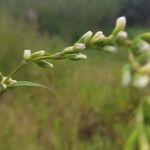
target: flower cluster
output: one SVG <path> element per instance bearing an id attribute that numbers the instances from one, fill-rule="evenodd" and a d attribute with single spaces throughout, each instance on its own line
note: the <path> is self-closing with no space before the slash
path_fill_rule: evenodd
<path id="1" fill-rule="evenodd" d="M 131 85 L 138 88 L 142 88 L 147 87 L 150 81 L 150 45 L 150 33 L 147 33 L 143 34 L 134 39 L 131 45 L 130 51 L 129 54 L 130 63 L 126 64 L 123 69 L 122 84 L 125 86 Z"/>
<path id="2" fill-rule="evenodd" d="M 87 32 L 79 38 L 79 39 L 74 45 L 67 47 L 61 51 L 54 54 L 49 54 L 47 53 L 43 50 L 41 50 L 37 52 L 32 53 L 31 50 L 25 50 L 23 56 L 24 62 L 33 62 L 37 64 L 38 66 L 46 68 L 51 68 L 54 66 L 47 60 L 51 60 L 51 59 L 55 60 L 64 59 L 68 59 L 74 61 L 83 60 L 87 58 L 86 55 L 82 54 L 81 51 L 88 49 L 94 49 L 111 52 L 116 52 L 119 45 L 123 45 L 127 44 L 128 35 L 127 34 L 124 30 L 125 30 L 126 24 L 126 19 L 125 17 L 121 17 L 117 19 L 115 28 L 110 36 L 105 36 L 102 31 L 99 31 L 94 34 L 90 31 Z"/>
<path id="3" fill-rule="evenodd" d="M 34 63 L 39 66 L 43 68 L 50 68 L 54 67 L 52 63 L 51 64 L 51 60 L 56 60 L 67 59 L 73 61 L 84 60 L 88 57 L 82 53 L 88 49 L 95 49 L 101 51 L 112 52 L 116 52 L 119 46 L 124 46 L 130 49 L 130 63 L 126 65 L 123 69 L 123 77 L 122 81 L 123 85 L 127 86 L 131 84 L 134 86 L 139 87 L 145 87 L 150 81 L 149 75 L 150 71 L 150 33 L 147 33 L 139 36 L 133 40 L 134 41 L 129 40 L 127 32 L 125 31 L 126 25 L 126 19 L 124 16 L 117 19 L 115 27 L 112 32 L 109 36 L 107 36 L 101 31 L 94 33 L 90 31 L 89 31 L 84 34 L 71 46 L 65 48 L 61 51 L 53 54 L 50 54 L 44 50 L 41 50 L 36 52 L 32 52 L 28 49 L 24 50 L 23 57 L 23 59 L 20 65 L 15 69 L 6 77 L 4 77 L 1 73 L 0 82 L 0 93 L 13 85 L 15 85 L 14 87 L 16 87 L 16 82 L 17 82 L 17 86 L 25 86 L 30 85 L 28 86 L 34 85 L 35 87 L 35 84 L 22 82 L 22 84 L 18 83 L 17 81 L 11 79 L 12 76 L 20 69 L 25 65 L 29 64 L 30 63 Z"/>
<path id="4" fill-rule="evenodd" d="M 17 81 L 12 79 L 13 78 L 9 78 L 7 81 L 7 77 L 3 76 L 3 75 L 0 71 L 0 93 L 5 91 L 6 90 L 8 89 L 6 88 L 11 88 L 16 82 L 17 84 Z"/>

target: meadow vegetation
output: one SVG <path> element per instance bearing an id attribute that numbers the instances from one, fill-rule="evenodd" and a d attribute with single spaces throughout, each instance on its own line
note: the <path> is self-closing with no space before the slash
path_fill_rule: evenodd
<path id="1" fill-rule="evenodd" d="M 8 91 L 1 96 L 0 97 L 0 149 L 5 150 L 18 150 L 22 149 L 33 150 L 49 150 L 47 149 L 57 150 L 121 150 L 134 127 L 133 119 L 135 115 L 136 109 L 143 95 L 148 93 L 148 90 L 142 91 L 129 87 L 126 88 L 121 86 L 121 71 L 124 64 L 128 62 L 128 55 L 125 48 L 120 48 L 117 54 L 112 54 L 105 52 L 93 51 L 86 51 L 88 58 L 86 61 L 74 62 L 66 61 L 62 60 L 58 62 L 52 62 L 55 66 L 55 68 L 48 70 L 40 69 L 34 65 L 25 68 L 14 77 L 20 80 L 25 79 L 41 83 L 53 89 L 55 91 L 50 91 L 43 89 L 36 88 L 28 89 L 20 89 Z M 9 15 L 1 15 L 0 28 L 0 71 L 2 70 L 4 74 L 8 74 L 12 68 L 14 68 L 22 58 L 21 54 L 23 53 L 24 49 L 35 49 L 33 50 L 45 49 L 52 53 L 59 51 L 78 39 L 78 35 L 72 36 L 76 31 L 71 31 L 68 33 L 62 30 L 57 34 L 59 30 L 54 30 L 54 34 L 47 30 L 48 22 L 38 28 L 35 23 L 29 23 L 18 19 L 16 20 L 15 12 L 13 11 L 15 19 Z M 132 27 L 127 31 L 131 37 L 150 30 L 145 27 Z M 81 30 L 75 28 L 80 33 L 88 30 L 90 26 L 91 25 L 84 27 L 78 26 Z M 60 27 L 53 25 L 51 26 L 63 29 L 65 25 Z M 44 12 L 41 8 L 37 7 L 40 12 Z M 110 27 L 105 30 L 110 32 Z M 55 11 L 50 15 L 57 14 Z M 40 13 L 41 16 L 46 14 Z M 21 11 L 25 9 L 17 9 Z M 99 24 L 94 29 L 96 30 Z M 116 11 L 113 17 L 116 15 Z M 43 16 L 42 18 L 46 20 Z"/>

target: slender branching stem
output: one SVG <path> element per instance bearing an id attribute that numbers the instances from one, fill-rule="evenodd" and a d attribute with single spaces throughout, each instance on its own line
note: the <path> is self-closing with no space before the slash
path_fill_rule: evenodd
<path id="1" fill-rule="evenodd" d="M 28 63 L 23 60 L 11 73 L 7 76 L 4 82 L 6 82 L 17 72 L 24 66 Z"/>

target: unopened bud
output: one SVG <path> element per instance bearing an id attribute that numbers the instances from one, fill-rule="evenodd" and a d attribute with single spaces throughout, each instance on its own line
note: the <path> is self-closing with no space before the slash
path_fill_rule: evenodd
<path id="1" fill-rule="evenodd" d="M 26 50 L 28 49 L 24 50 L 24 52 L 23 56 L 24 60 L 30 60 L 31 56 L 31 50 Z"/>
<path id="2" fill-rule="evenodd" d="M 87 58 L 87 56 L 80 53 L 76 56 L 75 55 L 75 59 L 82 60 Z"/>
<path id="3" fill-rule="evenodd" d="M 81 60 L 83 60 L 87 58 L 86 55 L 84 55 L 80 53 L 78 54 L 70 54 L 66 55 L 66 59 L 67 58 L 70 60 L 76 61 Z"/>
<path id="4" fill-rule="evenodd" d="M 122 31 L 124 31 L 126 26 L 126 19 L 123 15 L 122 17 L 120 17 L 117 19 L 115 29 L 114 29 L 112 34 L 115 35 L 119 32 Z"/>
<path id="5" fill-rule="evenodd" d="M 117 48 L 114 46 L 110 46 L 112 45 L 108 46 L 110 45 L 106 46 L 102 49 L 103 51 L 112 52 L 114 53 L 117 52 Z"/>
<path id="6" fill-rule="evenodd" d="M 147 86 L 150 80 L 148 75 L 135 75 L 133 83 L 133 86 L 139 88 L 143 88 Z"/>
<path id="7" fill-rule="evenodd" d="M 46 54 L 45 50 L 39 50 L 41 51 L 34 52 L 31 56 L 31 58 L 36 58 L 44 56 Z"/>
<path id="8" fill-rule="evenodd" d="M 8 78 L 4 76 L 3 75 L 2 82 L 6 82 L 4 81 Z"/>
<path id="9" fill-rule="evenodd" d="M 97 43 L 104 40 L 106 38 L 103 33 L 102 31 L 98 31 L 93 37 L 92 36 L 91 43 Z"/>
<path id="10" fill-rule="evenodd" d="M 125 29 L 126 25 L 126 19 L 123 15 L 122 17 L 119 17 L 116 22 L 116 27 L 119 31 L 123 31 Z"/>
<path id="11" fill-rule="evenodd" d="M 84 43 L 87 44 L 90 40 L 93 34 L 91 31 L 86 32 L 81 38 L 80 38 L 78 42 L 80 43 Z"/>
<path id="12" fill-rule="evenodd" d="M 127 32 L 123 31 L 120 31 L 117 35 L 116 37 L 119 42 L 125 42 L 123 41 L 127 40 L 128 36 Z"/>
<path id="13" fill-rule="evenodd" d="M 3 90 L 7 89 L 7 85 L 3 83 L 1 85 L 3 89 Z"/>
<path id="14" fill-rule="evenodd" d="M 139 44 L 138 48 L 139 46 L 139 51 L 142 52 L 146 52 L 150 51 L 150 44 L 144 41 L 140 41 L 142 42 L 139 42 L 138 46 Z"/>
<path id="15" fill-rule="evenodd" d="M 15 84 L 16 83 L 18 82 L 15 80 L 10 79 L 8 82 L 8 85 L 9 87 Z"/>
<path id="16" fill-rule="evenodd" d="M 53 64 L 52 64 L 49 62 L 44 60 L 40 60 L 40 61 L 35 62 L 39 67 L 46 68 L 53 68 L 54 67 Z"/>
<path id="17" fill-rule="evenodd" d="M 68 54 L 73 52 L 74 49 L 73 46 L 72 46 L 65 48 L 63 51 L 64 54 Z"/>
<path id="18" fill-rule="evenodd" d="M 138 72 L 142 74 L 150 74 L 150 62 L 147 63 L 147 64 L 139 68 Z"/>
<path id="19" fill-rule="evenodd" d="M 12 80 L 11 79 L 10 84 L 14 84 L 18 82 L 16 80 Z"/>
<path id="20" fill-rule="evenodd" d="M 73 50 L 84 50 L 86 47 L 86 45 L 82 43 L 76 43 L 73 48 L 75 49 Z"/>
<path id="21" fill-rule="evenodd" d="M 100 31 L 96 32 L 96 33 L 93 37 L 93 39 L 98 38 L 102 36 L 103 36 L 103 32 L 101 31 Z"/>

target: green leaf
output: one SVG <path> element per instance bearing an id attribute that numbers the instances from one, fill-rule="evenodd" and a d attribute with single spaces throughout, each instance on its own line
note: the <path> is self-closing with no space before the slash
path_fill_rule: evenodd
<path id="1" fill-rule="evenodd" d="M 134 129 L 136 130 L 133 130 L 131 134 L 128 138 L 126 143 L 124 147 L 124 150 L 135 150 L 136 146 L 137 145 L 140 132 L 138 129 Z"/>
<path id="2" fill-rule="evenodd" d="M 14 88 L 27 87 L 39 87 L 47 89 L 51 91 L 53 91 L 53 89 L 51 89 L 43 85 L 32 82 L 28 81 L 16 81 L 18 82 L 14 84 L 9 88 Z"/>

